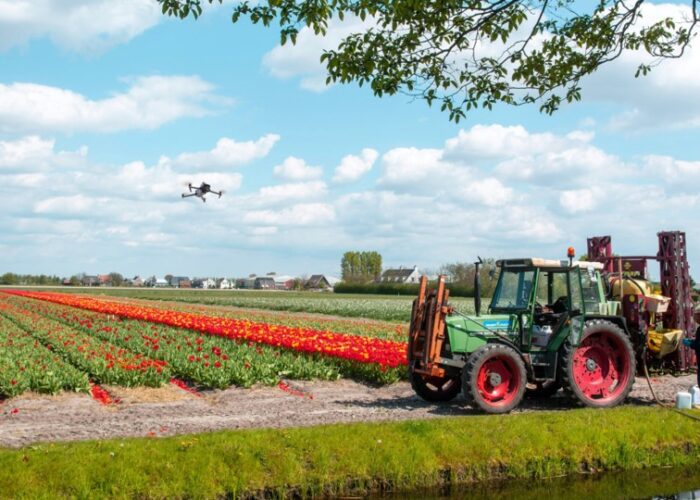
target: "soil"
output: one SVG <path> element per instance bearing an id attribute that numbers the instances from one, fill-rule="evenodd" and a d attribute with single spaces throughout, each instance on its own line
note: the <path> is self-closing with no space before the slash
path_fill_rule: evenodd
<path id="1" fill-rule="evenodd" d="M 258 387 L 251 389 L 231 388 L 220 391 L 206 391 L 194 394 L 172 385 L 158 389 L 132 389 L 104 387 L 119 403 L 104 406 L 85 394 L 63 394 L 56 396 L 25 395 L 0 402 L 0 447 L 19 447 L 40 442 L 147 436 L 155 437 L 229 429 L 254 428 L 271 428 L 365 421 L 390 421 L 472 415 L 478 414 L 459 397 L 452 402 L 438 405 L 426 403 L 414 394 L 409 384 L 404 382 L 382 387 L 375 387 L 347 380 L 334 382 L 311 382 L 289 381 L 275 387 Z M 695 374 L 681 377 L 666 376 L 651 379 L 656 395 L 665 402 L 672 403 L 678 390 L 687 390 L 696 380 Z M 547 399 L 526 399 L 514 412 L 553 410 L 565 411 L 577 406 L 561 393 Z M 638 377 L 627 404 L 650 405 L 654 402 L 645 379 Z"/>

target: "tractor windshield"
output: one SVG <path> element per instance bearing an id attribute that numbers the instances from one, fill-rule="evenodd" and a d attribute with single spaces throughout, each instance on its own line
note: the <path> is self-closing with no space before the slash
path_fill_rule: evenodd
<path id="1" fill-rule="evenodd" d="M 528 308 L 534 280 L 534 270 L 511 269 L 503 269 L 501 273 L 498 285 L 491 304 L 491 309 L 508 309 L 519 310 Z"/>

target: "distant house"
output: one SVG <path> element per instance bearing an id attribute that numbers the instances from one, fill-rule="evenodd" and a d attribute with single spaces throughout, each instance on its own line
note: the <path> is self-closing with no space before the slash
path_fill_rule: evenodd
<path id="1" fill-rule="evenodd" d="M 107 286 L 111 285 L 111 279 L 110 275 L 99 275 L 97 276 L 99 283 L 100 286 Z"/>
<path id="2" fill-rule="evenodd" d="M 281 275 L 279 276 L 274 276 L 275 288 L 279 290 L 292 290 L 294 287 L 297 280 L 295 277 L 287 275 Z"/>
<path id="3" fill-rule="evenodd" d="M 132 286 L 136 287 L 140 287 L 144 286 L 144 281 L 141 277 L 137 275 L 131 280 L 132 284 Z"/>
<path id="4" fill-rule="evenodd" d="M 274 278 L 269 276 L 263 277 L 255 277 L 254 284 L 253 288 L 259 290 L 275 290 L 275 282 Z"/>
<path id="5" fill-rule="evenodd" d="M 164 278 L 157 278 L 155 281 L 153 286 L 157 288 L 165 288 L 170 286 L 169 282 Z"/>
<path id="6" fill-rule="evenodd" d="M 232 285 L 230 281 L 226 278 L 222 278 L 218 284 L 218 288 L 221 289 L 230 289 Z"/>
<path id="7" fill-rule="evenodd" d="M 65 286 L 70 286 L 74 283 L 72 283 L 70 278 L 64 278 L 62 281 L 62 285 Z"/>
<path id="8" fill-rule="evenodd" d="M 380 282 L 385 283 L 399 283 L 403 284 L 416 283 L 420 282 L 420 274 L 416 265 L 412 268 L 408 268 L 388 269 L 383 272 L 380 278 Z"/>
<path id="9" fill-rule="evenodd" d="M 172 276 L 169 282 L 170 286 L 178 288 L 191 288 L 191 282 L 188 277 L 180 276 Z"/>
<path id="10" fill-rule="evenodd" d="M 304 288 L 310 289 L 323 290 L 327 290 L 333 288 L 325 276 L 319 274 L 317 275 L 312 275 L 304 284 Z"/>
<path id="11" fill-rule="evenodd" d="M 100 282 L 98 276 L 86 275 L 82 277 L 81 284 L 84 286 L 99 286 Z"/>

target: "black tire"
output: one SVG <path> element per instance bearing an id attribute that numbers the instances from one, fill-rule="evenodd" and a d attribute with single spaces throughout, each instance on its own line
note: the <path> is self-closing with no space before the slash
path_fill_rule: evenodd
<path id="1" fill-rule="evenodd" d="M 409 372 L 409 379 L 412 387 L 417 395 L 426 401 L 431 402 L 447 402 L 453 400 L 461 391 L 460 381 L 458 377 L 445 377 L 444 379 L 426 378 L 419 374 L 415 374 L 411 369 Z"/>
<path id="2" fill-rule="evenodd" d="M 507 413 L 520 404 L 524 396 L 527 378 L 525 365 L 521 357 L 513 348 L 500 344 L 489 344 L 470 354 L 462 374 L 462 387 L 465 398 L 470 405 L 487 413 L 496 414 Z M 497 368 L 499 361 L 510 379 L 508 383 L 503 382 L 503 377 L 494 371 L 488 371 L 492 368 Z M 488 374 L 490 379 L 493 373 L 499 377 L 495 380 L 502 381 L 498 384 L 489 380 L 485 382 L 479 376 L 483 369 L 484 378 Z M 499 397 L 499 387 L 503 388 L 507 394 L 503 397 Z M 491 393 L 487 392 L 489 388 L 495 389 Z"/>
<path id="3" fill-rule="evenodd" d="M 549 380 L 544 382 L 528 383 L 526 387 L 525 397 L 534 399 L 543 398 L 548 398 L 554 396 L 562 387 L 558 380 Z"/>
<path id="4" fill-rule="evenodd" d="M 599 408 L 613 407 L 623 402 L 628 396 L 634 384 L 636 369 L 636 359 L 632 344 L 629 338 L 619 326 L 609 321 L 603 320 L 591 320 L 585 324 L 579 347 L 572 347 L 569 338 L 560 348 L 559 377 L 566 394 L 584 406 Z M 606 387 L 602 383 L 600 395 L 594 395 L 582 385 L 580 374 L 600 369 L 601 374 L 606 374 L 606 368 L 603 364 L 593 362 L 589 368 L 588 361 L 582 365 L 582 359 L 577 359 L 577 351 L 585 347 L 587 342 L 608 347 L 613 356 L 610 360 L 617 364 L 614 373 L 620 372 L 617 381 Z M 601 391 L 611 389 L 614 394 L 607 396 Z M 592 359 L 595 355 L 591 354 L 588 359 Z"/>

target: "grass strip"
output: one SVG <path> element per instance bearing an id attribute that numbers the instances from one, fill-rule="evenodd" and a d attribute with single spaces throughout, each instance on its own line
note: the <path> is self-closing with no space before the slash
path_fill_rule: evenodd
<path id="1" fill-rule="evenodd" d="M 381 490 L 404 491 L 501 479 L 537 479 L 577 473 L 636 469 L 661 466 L 684 466 L 700 464 L 700 426 L 694 421 L 664 409 L 643 407 L 622 407 L 605 411 L 584 409 L 561 412 L 538 412 L 499 416 L 479 416 L 387 423 L 333 425 L 303 428 L 232 431 L 165 438 L 144 438 L 38 445 L 16 450 L 0 450 L 0 492 L 12 498 L 84 497 L 193 498 L 264 496 L 268 497 L 332 495 L 352 495 Z"/>

